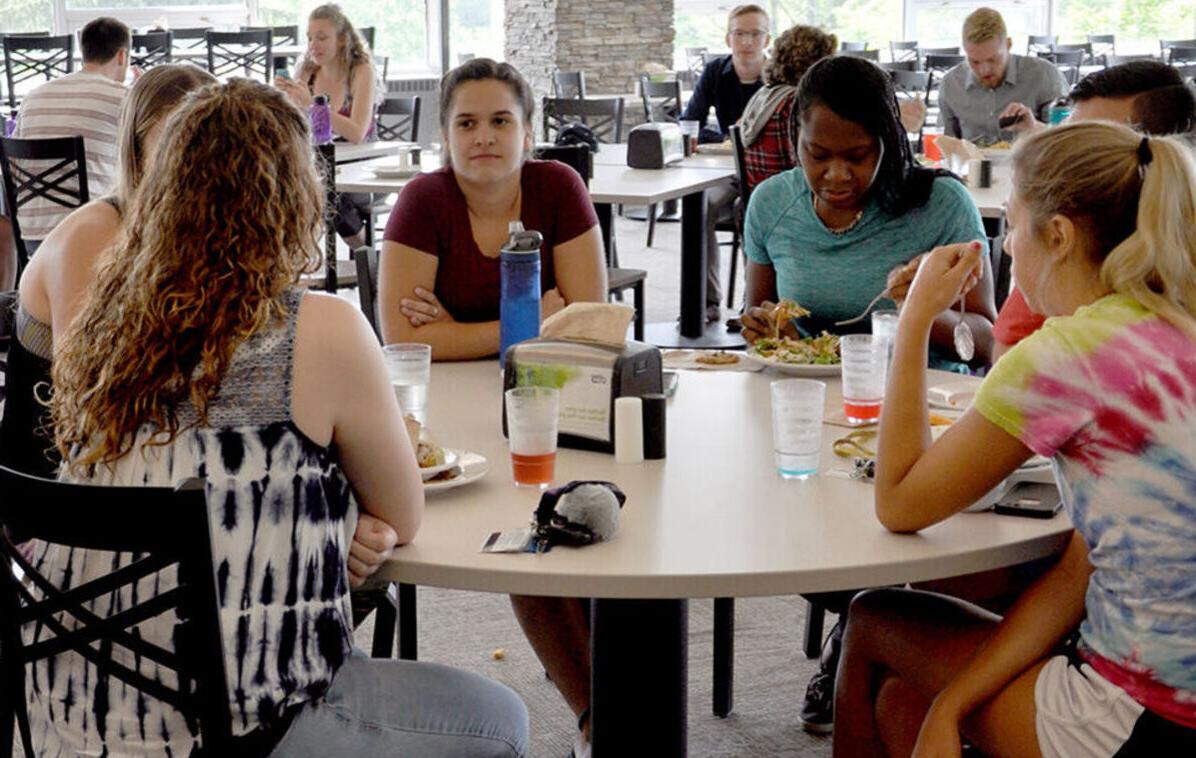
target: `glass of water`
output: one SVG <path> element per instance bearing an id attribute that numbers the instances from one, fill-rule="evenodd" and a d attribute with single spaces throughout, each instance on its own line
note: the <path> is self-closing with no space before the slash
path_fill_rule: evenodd
<path id="1" fill-rule="evenodd" d="M 822 424 L 824 408 L 825 386 L 823 382 L 806 379 L 791 379 L 772 382 L 770 386 L 773 434 L 776 467 L 779 475 L 787 479 L 804 479 L 817 473 L 822 440 Z"/>
<path id="2" fill-rule="evenodd" d="M 384 359 L 390 375 L 391 383 L 403 414 L 412 416 L 422 424 L 427 425 L 426 405 L 427 401 L 427 388 L 430 378 L 431 346 L 420 343 L 396 343 L 383 346 Z"/>
<path id="3" fill-rule="evenodd" d="M 896 309 L 882 309 L 873 311 L 871 318 L 872 335 L 875 339 L 885 343 L 887 369 L 891 370 L 896 338 L 899 314 Z"/>

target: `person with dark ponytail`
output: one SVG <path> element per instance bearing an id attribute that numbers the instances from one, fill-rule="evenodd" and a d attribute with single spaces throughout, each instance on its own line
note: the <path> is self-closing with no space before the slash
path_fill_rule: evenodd
<path id="1" fill-rule="evenodd" d="M 747 306 L 743 321 L 747 343 L 773 331 L 770 304 L 780 298 L 795 300 L 813 314 L 800 322 L 780 325 L 794 338 L 800 332 L 838 331 L 834 323 L 863 313 L 871 301 L 888 288 L 889 275 L 926 251 L 943 244 L 986 240 L 979 212 L 961 182 L 948 172 L 921 168 L 915 163 L 889 74 L 869 61 L 842 56 L 819 60 L 802 77 L 793 114 L 800 166 L 767 179 L 754 190 L 746 215 Z M 967 294 L 965 317 L 976 338 L 976 361 L 986 363 L 995 313 L 990 272 L 986 269 L 979 286 Z M 931 342 L 943 358 L 956 360 L 951 333 L 961 317 L 945 311 L 937 321 Z M 860 331 L 859 323 L 846 331 Z"/>

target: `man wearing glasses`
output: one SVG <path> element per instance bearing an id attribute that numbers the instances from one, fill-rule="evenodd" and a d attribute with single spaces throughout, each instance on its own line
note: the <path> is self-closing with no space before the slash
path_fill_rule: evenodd
<path id="1" fill-rule="evenodd" d="M 769 16 L 759 5 L 747 4 L 734 7 L 728 17 L 728 30 L 725 40 L 732 53 L 709 61 L 706 65 L 681 119 L 700 121 L 703 127 L 699 137 L 699 142 L 722 142 L 728 133 L 728 127 L 738 121 L 752 95 L 761 88 L 764 52 L 769 43 Z M 710 106 L 714 107 L 719 129 L 706 128 Z"/>
<path id="2" fill-rule="evenodd" d="M 762 86 L 764 52 L 769 43 L 769 17 L 762 7 L 752 4 L 738 5 L 729 12 L 726 42 L 732 55 L 717 57 L 707 63 L 681 118 L 700 122 L 699 143 L 721 143 L 728 135 L 730 126 L 740 119 L 749 100 Z M 720 303 L 722 290 L 719 275 L 719 250 L 715 230 L 717 222 L 732 220 L 738 189 L 731 184 L 707 191 L 707 254 L 708 258 L 706 318 L 708 322 L 717 321 L 721 315 Z M 718 130 L 706 125 L 711 105 L 715 108 Z"/>

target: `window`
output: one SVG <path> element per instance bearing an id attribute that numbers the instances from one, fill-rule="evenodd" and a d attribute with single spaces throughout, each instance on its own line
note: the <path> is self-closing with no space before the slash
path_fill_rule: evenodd
<path id="1" fill-rule="evenodd" d="M 427 27 L 427 3 L 422 0 L 340 0 L 339 4 L 355 27 L 373 26 L 375 30 L 375 54 L 389 56 L 389 76 L 416 71 L 439 70 L 439 62 L 430 60 Z M 307 15 L 318 3 L 311 0 L 257 0 L 258 18 L 262 25 L 299 25 L 301 43 L 306 40 L 305 26 Z"/>
<path id="2" fill-rule="evenodd" d="M 450 65 L 456 65 L 466 57 L 485 57 L 500 60 L 504 57 L 504 4 L 502 0 L 450 0 L 449 21 Z"/>
<path id="3" fill-rule="evenodd" d="M 1083 41 L 1087 34 L 1117 34 L 1117 52 L 1123 54 L 1159 54 L 1159 39 L 1196 39 L 1196 5 L 1189 0 L 1055 0 L 1055 31 L 1060 37 L 1060 42 Z"/>
<path id="4" fill-rule="evenodd" d="M 53 6 L 44 0 L 0 0 L 0 28 L 6 33 L 44 31 L 52 32 L 54 27 Z"/>
<path id="5" fill-rule="evenodd" d="M 909 0 L 910 10 L 906 28 L 907 38 L 917 40 L 922 47 L 944 47 L 961 45 L 963 20 L 981 5 L 965 0 Z M 1049 0 L 998 0 L 985 4 L 1001 13 L 1013 44 L 1013 52 L 1025 54 L 1028 34 L 1047 34 L 1049 23 Z"/>
<path id="6" fill-rule="evenodd" d="M 902 0 L 758 0 L 758 4 L 769 12 L 773 36 L 795 24 L 813 25 L 836 34 L 841 41 L 868 41 L 871 47 L 885 48 L 889 39 L 896 39 L 894 30 L 901 29 L 903 11 Z M 707 47 L 712 51 L 726 50 L 726 21 L 728 12 L 739 3 L 728 0 L 675 0 L 675 15 L 674 68 L 685 68 L 684 51 L 687 47 Z"/>

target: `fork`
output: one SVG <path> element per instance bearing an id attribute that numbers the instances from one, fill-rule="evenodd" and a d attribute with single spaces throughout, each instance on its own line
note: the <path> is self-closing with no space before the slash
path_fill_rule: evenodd
<path id="1" fill-rule="evenodd" d="M 856 323 L 868 317 L 871 311 L 877 304 L 881 300 L 890 294 L 889 289 L 887 288 L 880 293 L 869 303 L 861 314 L 853 318 L 835 322 L 835 326 L 843 326 Z"/>

